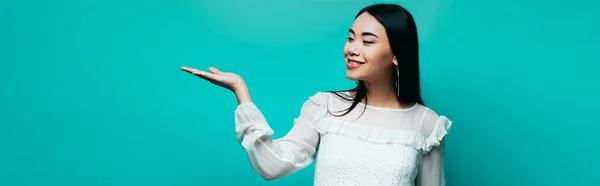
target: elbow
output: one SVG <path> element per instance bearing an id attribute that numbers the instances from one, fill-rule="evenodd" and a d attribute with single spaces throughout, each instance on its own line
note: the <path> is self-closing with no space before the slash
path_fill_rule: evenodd
<path id="1" fill-rule="evenodd" d="M 278 179 L 278 178 L 277 176 L 265 175 L 261 175 L 262 178 L 266 181 L 272 181 Z"/>
<path id="2" fill-rule="evenodd" d="M 269 181 L 277 180 L 290 174 L 296 170 L 295 167 L 291 166 L 283 166 L 280 164 L 268 164 L 270 165 L 263 164 L 257 165 L 259 164 L 253 164 L 254 168 L 256 171 L 264 180 Z"/>
<path id="3" fill-rule="evenodd" d="M 259 172 L 259 174 L 264 180 L 269 181 L 277 180 L 278 179 L 285 176 L 286 174 L 286 172 L 282 171 L 274 171 L 272 172 Z"/>

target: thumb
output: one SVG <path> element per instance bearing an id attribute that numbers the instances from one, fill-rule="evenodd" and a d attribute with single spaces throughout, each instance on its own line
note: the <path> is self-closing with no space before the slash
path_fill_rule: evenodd
<path id="1" fill-rule="evenodd" d="M 208 70 L 212 73 L 217 74 L 222 72 L 216 68 L 212 67 L 208 67 L 210 68 Z"/>

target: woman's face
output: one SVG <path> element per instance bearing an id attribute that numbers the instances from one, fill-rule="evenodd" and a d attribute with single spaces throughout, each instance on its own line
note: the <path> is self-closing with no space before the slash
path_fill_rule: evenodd
<path id="1" fill-rule="evenodd" d="M 346 74 L 349 79 L 354 80 L 359 80 L 376 82 L 376 81 L 391 77 L 392 69 L 398 63 L 391 49 L 385 29 L 373 16 L 366 12 L 356 18 L 349 32 L 349 37 L 344 48 L 344 57 L 346 62 L 347 72 Z"/>

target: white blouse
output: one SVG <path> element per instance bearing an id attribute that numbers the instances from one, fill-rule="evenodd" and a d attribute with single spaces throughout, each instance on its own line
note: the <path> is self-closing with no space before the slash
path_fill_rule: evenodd
<path id="1" fill-rule="evenodd" d="M 444 137 L 450 129 L 452 122 L 444 116 L 439 116 L 432 110 L 419 104 L 407 109 L 396 109 L 376 107 L 360 103 L 349 114 L 340 117 L 336 116 L 345 112 L 352 102 L 342 99 L 328 92 L 318 92 L 307 100 L 303 105 L 293 127 L 284 137 L 277 139 L 271 137 L 274 133 L 260 111 L 254 103 L 240 104 L 235 111 L 236 137 L 246 151 L 252 167 L 266 180 L 273 180 L 290 174 L 309 165 L 316 159 L 314 182 L 315 186 L 351 186 L 355 185 L 384 186 L 445 186 L 444 161 Z M 340 93 L 350 98 L 348 92 Z"/>

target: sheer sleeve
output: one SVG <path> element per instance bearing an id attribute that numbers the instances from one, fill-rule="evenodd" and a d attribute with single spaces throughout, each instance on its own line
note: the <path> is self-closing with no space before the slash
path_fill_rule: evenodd
<path id="1" fill-rule="evenodd" d="M 317 93 L 309 98 L 301 107 L 299 116 L 293 120 L 293 127 L 284 137 L 277 139 L 271 138 L 274 133 L 263 115 L 254 103 L 239 104 L 235 111 L 236 137 L 238 141 L 247 152 L 248 158 L 250 163 L 256 172 L 266 180 L 272 180 L 280 178 L 292 173 L 309 165 L 313 162 L 313 158 L 316 151 L 316 146 L 319 141 L 319 133 L 314 129 L 313 123 L 327 112 L 323 93 Z"/>
<path id="2" fill-rule="evenodd" d="M 430 135 L 426 138 L 427 143 L 424 154 L 422 156 L 419 171 L 415 183 L 416 186 L 445 186 L 446 184 L 444 160 L 445 146 L 445 137 L 448 133 L 453 122 L 444 116 L 439 116 L 431 110 L 428 110 L 422 121 L 423 127 Z"/>
<path id="3" fill-rule="evenodd" d="M 443 140 L 440 145 L 432 148 L 427 154 L 423 155 L 420 167 L 419 173 L 416 180 L 416 186 L 445 186 L 446 184 L 444 166 L 444 150 L 445 146 Z"/>

